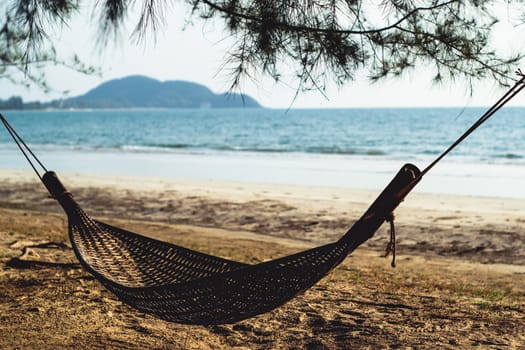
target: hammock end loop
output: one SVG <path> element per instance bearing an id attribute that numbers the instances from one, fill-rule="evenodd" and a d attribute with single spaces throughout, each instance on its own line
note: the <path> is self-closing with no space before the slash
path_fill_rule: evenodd
<path id="1" fill-rule="evenodd" d="M 75 207 L 75 203 L 72 194 L 65 187 L 61 182 L 55 172 L 51 171 L 47 171 L 42 177 L 42 181 L 49 192 L 49 197 L 57 200 L 64 209 L 68 214 L 68 209 Z"/>

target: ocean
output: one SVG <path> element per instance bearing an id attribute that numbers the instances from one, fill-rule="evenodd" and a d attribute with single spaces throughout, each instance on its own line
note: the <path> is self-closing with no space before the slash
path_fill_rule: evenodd
<path id="1" fill-rule="evenodd" d="M 485 108 L 385 108 L 381 109 L 170 109 L 51 111 L 6 111 L 2 113 L 47 167 L 58 172 L 231 181 L 381 189 L 405 162 L 414 163 L 422 169 L 445 149 L 484 112 Z M 485 196 L 525 198 L 525 108 L 509 107 L 500 111 L 447 157 L 425 177 L 417 191 Z M 0 169 L 31 169 L 6 131 L 0 131 Z"/>

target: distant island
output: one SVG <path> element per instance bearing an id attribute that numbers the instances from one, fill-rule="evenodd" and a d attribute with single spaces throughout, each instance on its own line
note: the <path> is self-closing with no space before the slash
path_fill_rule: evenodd
<path id="1" fill-rule="evenodd" d="M 0 109 L 13 109 L 17 110 L 30 109 L 101 109 L 124 108 L 261 108 L 260 104 L 253 98 L 245 94 L 229 93 L 215 94 L 207 87 L 193 82 L 183 81 L 162 81 L 143 76 L 135 75 L 105 82 L 83 95 L 64 99 L 59 99 L 48 102 L 24 102 L 21 97 L 13 96 L 6 100 L 0 100 Z"/>

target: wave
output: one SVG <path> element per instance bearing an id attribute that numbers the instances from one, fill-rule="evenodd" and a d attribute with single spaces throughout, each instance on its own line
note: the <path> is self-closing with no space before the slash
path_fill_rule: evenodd
<path id="1" fill-rule="evenodd" d="M 129 145 L 121 146 L 122 149 L 131 150 L 179 150 L 202 151 L 244 152 L 263 153 L 296 153 L 319 154 L 350 155 L 383 156 L 388 155 L 388 153 L 382 150 L 376 149 L 362 149 L 343 148 L 336 146 L 320 146 L 304 147 L 298 146 L 294 147 L 290 145 L 286 147 L 256 146 L 224 145 L 200 144 L 192 144 L 176 143 L 170 144 L 160 143 L 158 144 L 151 144 L 143 146 L 135 146 Z"/>
<path id="2" fill-rule="evenodd" d="M 352 155 L 357 154 L 356 150 L 352 149 L 347 149 L 335 146 L 314 146 L 312 147 L 307 147 L 305 151 L 306 151 L 306 153 L 329 154 L 350 155 Z"/>
<path id="3" fill-rule="evenodd" d="M 420 152 L 424 155 L 438 155 L 442 153 L 444 151 L 442 150 L 429 150 L 427 149 Z"/>
<path id="4" fill-rule="evenodd" d="M 316 146 L 314 147 L 310 147 L 306 148 L 306 153 L 326 154 L 349 155 L 357 155 L 378 156 L 383 156 L 388 154 L 387 152 L 377 149 L 363 149 L 343 148 L 336 146 Z"/>
<path id="5" fill-rule="evenodd" d="M 109 145 L 91 144 L 78 144 L 72 143 L 60 144 L 42 143 L 40 144 L 32 144 L 31 147 L 44 151 L 59 151 L 63 150 L 67 151 L 94 152 L 110 152 L 119 151 L 143 153 L 168 153 L 172 152 L 195 153 L 223 152 L 232 153 L 273 153 L 277 154 L 296 153 L 326 155 L 350 155 L 373 156 L 386 156 L 390 153 L 378 149 L 364 149 L 344 148 L 337 146 L 316 146 L 306 147 L 287 145 L 289 147 L 254 146 L 199 144 L 173 143 L 131 144 Z M 14 145 L 0 143 L 0 149 L 15 149 Z"/>
<path id="6" fill-rule="evenodd" d="M 422 149 L 405 152 L 394 150 L 389 151 L 373 148 L 347 148 L 336 146 L 319 146 L 301 147 L 301 145 L 289 145 L 277 147 L 265 146 L 252 146 L 179 143 L 127 144 L 117 145 L 102 145 L 96 144 L 92 145 L 69 143 L 60 144 L 44 143 L 36 143 L 28 145 L 33 149 L 42 152 L 54 152 L 109 153 L 117 153 L 122 152 L 152 154 L 167 154 L 174 153 L 194 155 L 215 154 L 261 154 L 289 155 L 346 156 L 373 158 L 387 158 L 407 160 L 413 159 L 428 160 L 441 152 L 431 149 Z M 479 154 L 467 156 L 464 152 L 450 157 L 452 161 L 458 161 L 470 163 L 508 164 L 525 165 L 525 155 L 511 152 L 505 153 L 494 153 L 490 155 Z M 16 145 L 9 143 L 0 142 L 0 151 L 17 151 Z"/>
<path id="7" fill-rule="evenodd" d="M 266 153 L 286 153 L 293 152 L 293 150 L 283 148 L 261 147 L 254 147 L 236 146 L 232 146 L 222 145 L 224 146 L 212 147 L 209 149 L 221 151 L 243 152 Z"/>
<path id="8" fill-rule="evenodd" d="M 156 144 L 146 145 L 146 147 L 151 146 L 151 147 L 160 148 L 170 148 L 177 149 L 192 148 L 193 146 L 189 144 L 179 143 L 175 143 L 171 144 L 171 143 L 166 144 L 160 143 L 162 144 Z M 130 145 L 131 146 L 124 146 L 127 147 L 134 147 Z"/>
<path id="9" fill-rule="evenodd" d="M 524 158 L 524 156 L 517 154 L 511 153 L 507 153 L 505 154 L 500 154 L 495 156 L 495 158 L 500 158 L 513 160 L 522 159 Z"/>

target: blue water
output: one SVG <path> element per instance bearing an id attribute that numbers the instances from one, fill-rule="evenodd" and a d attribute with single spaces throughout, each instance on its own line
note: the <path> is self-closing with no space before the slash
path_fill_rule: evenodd
<path id="1" fill-rule="evenodd" d="M 3 112 L 4 115 L 47 167 L 60 173 L 71 173 L 130 176 L 151 178 L 166 178 L 318 186 L 331 186 L 381 190 L 405 162 L 414 163 L 422 169 L 444 150 L 483 113 L 483 109 L 420 108 L 412 109 L 273 110 L 269 109 L 216 110 L 212 109 L 182 110 L 44 111 Z M 418 186 L 415 191 L 483 196 L 525 198 L 525 108 L 507 108 L 500 111 L 432 170 Z M 31 169 L 5 130 L 0 130 L 0 169 Z"/>
<path id="2" fill-rule="evenodd" d="M 413 109 L 344 109 L 302 110 L 240 109 L 233 110 L 207 109 L 68 111 L 29 111 L 3 112 L 5 116 L 22 137 L 36 150 L 59 150 L 104 152 L 110 151 L 147 153 L 224 154 L 254 153 L 275 154 L 345 155 L 371 159 L 378 157 L 391 159 L 420 160 L 429 161 L 443 150 L 485 111 L 481 108 L 458 109 L 452 108 L 417 108 Z M 525 108 L 504 108 L 461 145 L 449 158 L 453 161 L 484 163 L 525 164 Z M 6 132 L 0 132 L 0 150 L 12 149 L 14 145 Z M 0 163 L 0 167 L 10 166 Z"/>

